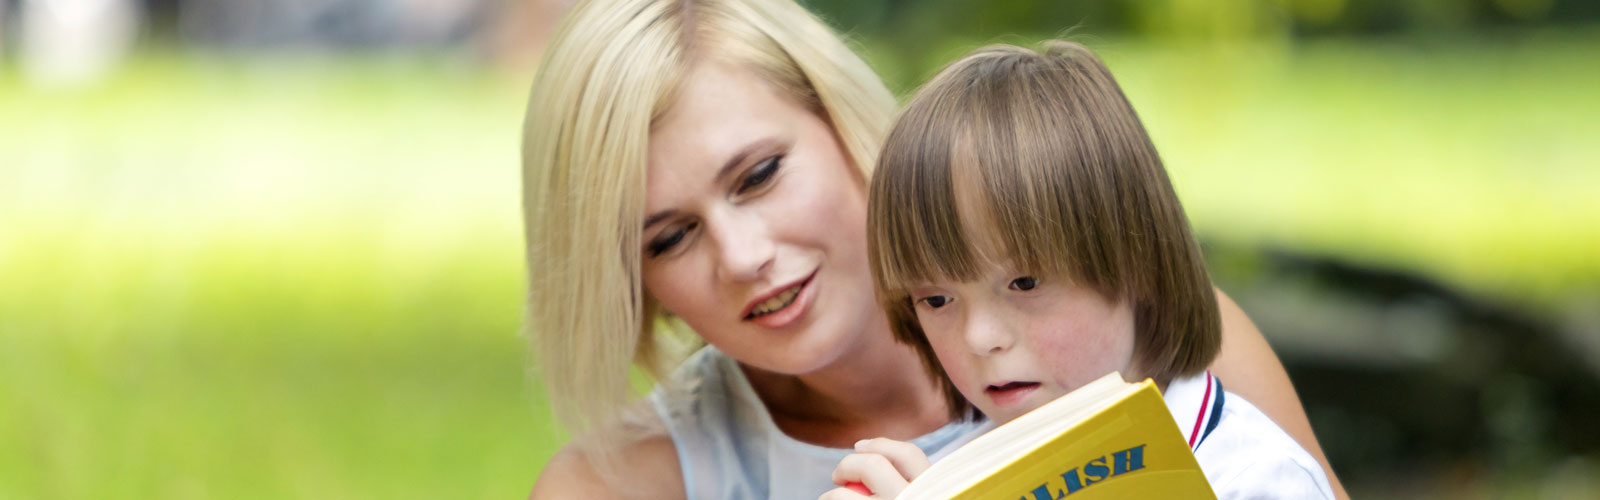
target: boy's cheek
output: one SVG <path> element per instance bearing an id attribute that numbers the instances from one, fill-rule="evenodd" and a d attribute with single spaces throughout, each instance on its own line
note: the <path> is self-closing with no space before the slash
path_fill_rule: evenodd
<path id="1" fill-rule="evenodd" d="M 970 400 L 978 395 L 969 394 L 969 388 L 973 387 L 975 383 L 973 377 L 974 369 L 967 357 L 963 355 L 960 347 L 947 345 L 930 337 L 930 343 L 944 370 L 946 375 L 963 394 Z"/>
<path id="2" fill-rule="evenodd" d="M 1114 370 L 1124 371 L 1123 375 L 1138 378 L 1140 374 L 1128 373 L 1133 355 L 1133 334 L 1130 327 L 1117 324 L 1102 325 L 1098 324 L 1090 325 L 1066 323 L 1046 329 L 1051 335 L 1041 335 L 1030 338 L 1029 346 L 1053 379 L 1069 391 L 1100 377 Z"/>

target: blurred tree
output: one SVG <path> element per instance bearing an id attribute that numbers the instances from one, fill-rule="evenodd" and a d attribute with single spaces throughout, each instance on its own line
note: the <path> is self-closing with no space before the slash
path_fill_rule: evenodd
<path id="1" fill-rule="evenodd" d="M 1051 33 L 1075 26 L 1097 33 L 1129 33 L 1150 36 L 1228 38 L 1291 33 L 1301 35 L 1344 34 L 1369 34 L 1471 30 L 1509 24 L 1543 24 L 1588 23 L 1600 20 L 1600 2 L 1581 0 L 1082 0 L 1071 2 L 1024 0 L 999 0 L 980 2 L 953 0 L 928 0 L 912 2 L 903 0 L 802 0 L 808 7 L 844 29 L 865 35 L 926 40 L 951 36 L 1005 33 Z"/>

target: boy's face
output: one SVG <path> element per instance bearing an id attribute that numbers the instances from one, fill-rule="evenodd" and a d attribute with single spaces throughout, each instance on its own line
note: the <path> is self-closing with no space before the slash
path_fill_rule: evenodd
<path id="1" fill-rule="evenodd" d="M 978 281 L 927 283 L 910 289 L 917 318 L 946 373 L 963 395 L 989 417 L 1002 424 L 1113 371 L 1121 371 L 1125 378 L 1135 378 L 1133 318 L 1125 301 L 1111 302 L 1091 288 L 1071 283 L 1064 277 L 1051 277 L 1019 272 L 1003 264 L 985 264 Z"/>

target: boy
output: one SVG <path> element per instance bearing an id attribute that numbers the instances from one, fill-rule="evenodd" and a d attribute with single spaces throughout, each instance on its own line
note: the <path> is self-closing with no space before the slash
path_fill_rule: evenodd
<path id="1" fill-rule="evenodd" d="M 1006 422 L 1115 370 L 1131 381 L 1153 378 L 1218 498 L 1334 498 L 1319 464 L 1271 420 L 1204 371 L 1220 347 L 1220 319 L 1201 255 L 1159 158 L 1141 123 L 1104 65 L 1082 45 L 1048 41 L 1042 53 L 1011 46 L 986 47 L 955 62 L 917 93 L 890 133 L 871 184 L 868 231 L 875 286 L 897 339 L 913 346 L 942 385 L 954 416 Z M 917 447 L 885 439 L 863 440 L 834 472 L 836 484 L 863 483 L 879 498 L 891 498 L 928 465 Z M 862 498 L 856 489 L 838 488 L 823 498 Z"/>

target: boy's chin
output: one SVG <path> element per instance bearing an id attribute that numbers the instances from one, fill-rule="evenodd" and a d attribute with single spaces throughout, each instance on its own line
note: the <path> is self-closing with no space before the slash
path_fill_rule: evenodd
<path id="1" fill-rule="evenodd" d="M 1030 407 L 1028 408 L 997 408 L 992 411 L 985 411 L 984 415 L 998 424 L 1004 424 L 1024 415 L 1035 408 Z"/>
<path id="2" fill-rule="evenodd" d="M 1001 424 L 1011 421 L 1054 400 L 1063 394 L 1048 394 L 1043 391 L 1037 391 L 1026 398 L 1018 404 L 1005 406 L 993 404 L 982 405 L 978 408 L 989 419 Z"/>

